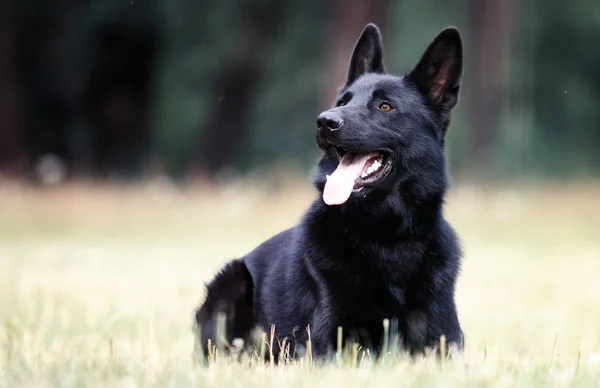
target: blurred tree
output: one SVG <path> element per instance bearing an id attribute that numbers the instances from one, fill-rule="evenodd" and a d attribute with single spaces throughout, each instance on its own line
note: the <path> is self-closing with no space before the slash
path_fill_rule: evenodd
<path id="1" fill-rule="evenodd" d="M 0 106 L 0 172 L 4 174 L 14 174 L 23 173 L 26 166 L 27 156 L 23 135 L 21 111 L 21 101 L 20 78 L 17 73 L 16 40 L 15 27 L 13 21 L 15 16 L 11 7 L 10 0 L 0 0 L 0 59 Z"/>
<path id="2" fill-rule="evenodd" d="M 297 163 L 314 158 L 314 142 L 312 136 L 306 136 L 307 130 L 313 131 L 312 122 L 317 113 L 318 82 L 321 70 L 324 29 L 329 17 L 329 8 L 319 0 L 293 1 L 258 0 L 241 3 L 230 1 L 205 3 L 183 0 L 178 6 L 164 7 L 166 34 L 160 64 L 159 88 L 154 125 L 154 147 L 167 172 L 177 175 L 190 172 L 191 168 L 211 176 L 222 172 L 244 173 L 257 167 L 267 167 L 284 158 Z M 198 14 L 202 16 L 204 23 L 197 23 Z"/>
<path id="3" fill-rule="evenodd" d="M 452 171 L 483 176 L 542 174 L 549 176 L 568 176 L 580 173 L 598 174 L 600 167 L 600 110 L 600 51 L 596 49 L 596 37 L 600 32 L 600 1 L 582 0 L 565 7 L 558 1 L 463 0 L 455 3 L 438 0 L 353 0 L 324 2 L 317 0 L 142 1 L 0 0 L 0 145 L 0 170 L 23 166 L 48 154 L 58 155 L 73 171 L 139 176 L 149 164 L 174 176 L 200 172 L 212 178 L 223 172 L 243 173 L 288 162 L 305 171 L 315 160 L 314 119 L 318 113 L 329 106 L 338 88 L 343 84 L 351 49 L 366 22 L 377 22 L 384 32 L 385 60 L 389 72 L 400 73 L 415 65 L 427 44 L 444 26 L 457 25 L 463 33 L 465 44 L 465 68 L 461 101 L 454 115 L 448 143 Z"/>
<path id="4" fill-rule="evenodd" d="M 468 0 L 466 10 L 467 14 L 468 34 L 467 47 L 465 51 L 466 57 L 466 89 L 464 94 L 468 96 L 467 108 L 468 130 L 467 140 L 469 145 L 465 149 L 463 157 L 469 161 L 467 165 L 470 174 L 477 174 L 481 179 L 490 171 L 500 128 L 500 120 L 505 108 L 508 94 L 507 81 L 507 70 L 510 63 L 510 43 L 512 19 L 512 6 L 510 0 Z"/>
<path id="5" fill-rule="evenodd" d="M 281 0 L 256 0 L 241 3 L 238 11 L 242 19 L 235 26 L 240 40 L 235 43 L 236 49 L 235 57 L 223 64 L 212 86 L 213 97 L 210 112 L 206 121 L 199 151 L 196 155 L 196 172 L 210 177 L 231 163 L 246 138 L 248 112 L 252 108 L 251 102 L 256 92 L 256 87 L 262 79 L 269 50 L 281 23 Z"/>
<path id="6" fill-rule="evenodd" d="M 13 2 L 17 37 L 19 43 L 16 47 L 19 79 L 22 85 L 21 94 L 23 125 L 23 134 L 26 139 L 27 152 L 33 169 L 44 155 L 51 154 L 63 160 L 70 161 L 69 135 L 69 123 L 73 112 L 69 111 L 67 102 L 68 84 L 63 84 L 64 66 L 64 59 L 67 30 L 63 24 L 65 12 L 74 4 L 69 0 L 60 0 L 50 3 L 37 0 L 31 0 L 24 2 Z"/>
<path id="7" fill-rule="evenodd" d="M 299 165 L 304 172 L 314 162 L 316 147 L 314 140 L 315 118 L 323 108 L 320 98 L 321 92 L 320 86 L 323 79 L 324 47 L 327 35 L 327 29 L 331 14 L 331 3 L 318 0 L 306 0 L 304 1 L 282 1 L 280 16 L 282 20 L 276 39 L 271 39 L 271 47 L 267 54 L 264 77 L 252 102 L 252 107 L 248 122 L 249 128 L 248 135 L 244 141 L 244 146 L 234 160 L 231 166 L 238 171 L 243 172 L 265 167 L 280 167 L 284 162 L 287 170 Z"/>
<path id="8" fill-rule="evenodd" d="M 120 22 L 103 22 L 92 30 L 92 42 L 93 64 L 90 70 L 86 87 L 86 98 L 85 109 L 90 135 L 91 151 L 95 169 L 101 176 L 116 175 L 127 177 L 139 176 L 143 170 L 149 139 L 149 106 L 151 99 L 154 68 L 158 39 L 156 28 L 152 23 Z"/>
<path id="9" fill-rule="evenodd" d="M 531 74 L 534 80 L 532 90 L 535 125 L 531 130 L 535 139 L 531 153 L 534 157 L 530 160 L 536 171 L 547 175 L 571 177 L 576 173 L 597 174 L 600 170 L 600 111 L 598 107 L 600 100 L 600 52 L 597 38 L 600 34 L 600 2 L 591 0 L 571 3 L 568 7 L 558 5 L 550 6 L 539 0 L 535 0 L 536 43 L 533 54 L 533 70 Z"/>

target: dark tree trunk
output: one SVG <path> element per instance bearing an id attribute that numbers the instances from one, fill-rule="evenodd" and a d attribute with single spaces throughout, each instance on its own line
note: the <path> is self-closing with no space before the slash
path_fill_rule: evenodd
<path id="1" fill-rule="evenodd" d="M 16 34 L 13 22 L 14 16 L 10 6 L 10 0 L 0 0 L 0 119 L 0 172 L 5 175 L 22 174 L 26 171 L 27 156 L 23 136 L 24 132 L 20 108 L 20 80 L 16 67 L 16 57 L 15 44 Z"/>
<path id="2" fill-rule="evenodd" d="M 490 172 L 492 147 L 498 138 L 499 122 L 506 100 L 506 95 L 504 85 L 506 81 L 506 72 L 510 58 L 511 4 L 510 0 L 469 0 L 467 10 L 467 17 L 470 38 L 467 44 L 467 65 L 470 78 L 466 84 L 469 97 L 467 108 L 470 133 L 468 137 L 470 143 L 465 157 L 471 167 L 467 169 L 469 174 L 483 175 Z"/>
<path id="3" fill-rule="evenodd" d="M 270 44 L 269 39 L 275 36 L 282 21 L 278 16 L 282 7 L 281 1 L 276 0 L 259 1 L 243 3 L 241 13 L 244 17 L 245 23 L 240 27 L 243 31 L 244 41 L 239 43 L 240 53 L 236 60 L 224 66 L 224 70 L 219 74 L 213 87 L 214 104 L 202 136 L 199 155 L 194 164 L 194 173 L 211 178 L 231 162 L 242 144 L 245 136 L 245 123 L 250 108 L 254 90 L 262 78 L 264 66 Z"/>
<path id="4" fill-rule="evenodd" d="M 261 75 L 261 65 L 255 56 L 262 56 L 262 44 L 256 36 L 250 44 L 252 49 L 241 59 L 222 72 L 217 79 L 213 95 L 216 101 L 203 133 L 202 144 L 196 173 L 212 178 L 220 170 L 231 162 L 243 141 L 245 121 L 249 110 L 253 91 Z"/>
<path id="5" fill-rule="evenodd" d="M 142 173 L 149 139 L 149 107 L 152 90 L 152 80 L 157 50 L 158 34 L 153 25 L 129 23 L 107 23 L 97 29 L 94 42 L 95 62 L 90 75 L 87 92 L 87 118 L 91 131 L 92 146 L 95 168 L 101 178 L 111 177 L 126 178 L 138 176 Z"/>

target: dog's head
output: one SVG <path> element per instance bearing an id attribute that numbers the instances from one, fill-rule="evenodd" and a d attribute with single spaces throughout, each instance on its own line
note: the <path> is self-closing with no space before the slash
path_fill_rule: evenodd
<path id="1" fill-rule="evenodd" d="M 462 42 L 458 31 L 453 28 L 444 29 L 431 43 L 414 69 L 404 76 L 400 77 L 385 74 L 380 31 L 375 25 L 369 24 L 361 34 L 350 59 L 346 83 L 340 90 L 335 106 L 319 115 L 317 121 L 317 143 L 325 153 L 318 166 L 316 185 L 322 191 L 325 204 L 338 205 L 377 194 L 388 196 L 404 181 L 417 179 L 427 185 L 439 185 L 443 191 L 446 184 L 444 152 L 444 140 L 450 117 L 450 111 L 458 102 L 459 85 L 462 72 Z"/>

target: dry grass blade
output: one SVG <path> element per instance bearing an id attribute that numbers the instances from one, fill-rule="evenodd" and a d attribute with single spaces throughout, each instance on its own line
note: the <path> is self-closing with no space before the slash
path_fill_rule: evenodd
<path id="1" fill-rule="evenodd" d="M 290 343 L 265 332 L 256 336 L 254 351 L 237 363 L 224 353 L 222 337 L 214 343 L 200 344 L 191 327 L 193 310 L 203 298 L 204 284 L 227 259 L 241 256 L 266 238 L 294 224 L 313 198 L 312 188 L 304 183 L 283 185 L 277 195 L 245 183 L 214 188 L 210 192 L 197 189 L 159 192 L 141 187 L 124 190 L 75 186 L 45 190 L 0 188 L 0 387 L 213 386 L 223 387 L 340 386 L 347 388 L 370 386 L 464 387 L 469 386 L 596 386 L 600 380 L 600 241 L 597 234 L 600 223 L 600 186 L 481 189 L 458 185 L 452 189 L 446 214 L 461 236 L 466 258 L 456 288 L 457 304 L 466 339 L 465 351 L 460 353 L 449 342 L 441 369 L 434 354 L 412 360 L 397 349 L 396 322 L 387 322 L 384 362 L 376 362 L 370 351 L 352 343 L 342 349 L 344 331 L 338 331 L 336 363 L 321 366 L 313 357 L 311 331 L 301 360 L 290 360 Z M 208 368 L 197 363 L 201 344 L 208 351 Z M 273 346 L 279 346 L 282 367 L 265 367 L 274 364 Z"/>

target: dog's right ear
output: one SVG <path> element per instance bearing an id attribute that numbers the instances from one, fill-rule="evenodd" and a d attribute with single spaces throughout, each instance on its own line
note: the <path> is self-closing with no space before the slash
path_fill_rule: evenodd
<path id="1" fill-rule="evenodd" d="M 348 87 L 358 78 L 364 74 L 369 73 L 384 73 L 382 41 L 381 35 L 379 29 L 375 24 L 369 23 L 363 31 L 354 48 L 350 61 L 348 71 L 346 85 L 343 87 Z"/>
<path id="2" fill-rule="evenodd" d="M 438 35 L 428 47 L 416 67 L 409 73 L 408 77 L 416 84 L 432 105 L 443 108 L 448 111 L 455 106 L 458 100 L 458 96 L 462 71 L 463 51 L 461 38 L 457 29 L 450 27 L 441 31 Z"/>

